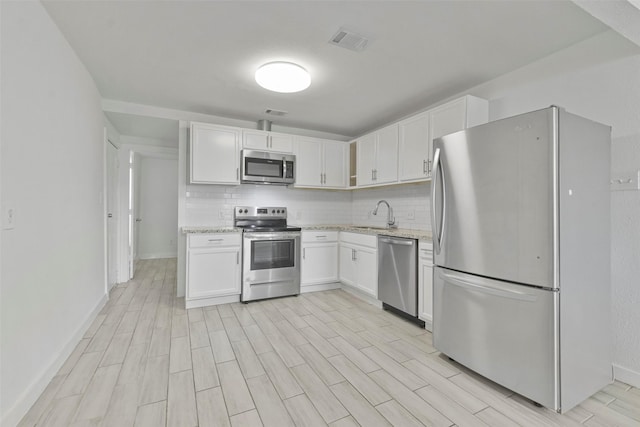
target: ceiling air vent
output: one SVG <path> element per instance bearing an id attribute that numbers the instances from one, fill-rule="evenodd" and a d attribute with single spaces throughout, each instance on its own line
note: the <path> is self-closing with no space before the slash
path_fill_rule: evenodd
<path id="1" fill-rule="evenodd" d="M 288 112 L 279 110 L 271 109 L 266 109 L 265 112 L 267 114 L 277 116 L 283 116 L 287 114 L 287 113 Z"/>
<path id="2" fill-rule="evenodd" d="M 363 51 L 366 47 L 368 43 L 368 39 L 358 34 L 343 28 L 340 28 L 336 34 L 332 37 L 329 43 L 351 50 L 358 52 Z"/>

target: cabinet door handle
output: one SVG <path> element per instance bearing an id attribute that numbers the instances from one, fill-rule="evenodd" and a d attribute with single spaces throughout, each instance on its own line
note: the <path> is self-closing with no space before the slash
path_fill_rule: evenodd
<path id="1" fill-rule="evenodd" d="M 236 168 L 236 179 L 239 180 L 239 168 Z"/>
<path id="2" fill-rule="evenodd" d="M 372 168 L 371 173 L 371 178 L 373 182 L 374 179 L 374 171 Z"/>
<path id="3" fill-rule="evenodd" d="M 432 164 L 431 160 L 428 160 L 427 163 L 427 172 L 430 176 L 431 172 L 431 162 Z"/>
<path id="4" fill-rule="evenodd" d="M 427 168 L 427 160 L 423 160 L 423 173 L 426 174 L 428 173 Z"/>
<path id="5" fill-rule="evenodd" d="M 303 248 L 303 259 L 306 259 L 306 248 Z"/>

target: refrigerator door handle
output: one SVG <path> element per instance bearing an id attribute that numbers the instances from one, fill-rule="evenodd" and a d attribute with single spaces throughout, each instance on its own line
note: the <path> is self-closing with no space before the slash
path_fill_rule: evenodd
<path id="1" fill-rule="evenodd" d="M 433 176 L 431 186 L 431 204 L 432 202 L 431 217 L 432 226 L 434 233 L 433 245 L 435 253 L 440 253 L 444 228 L 446 201 L 446 192 L 444 178 L 444 174 L 442 170 L 442 166 L 440 163 L 440 147 L 435 150 L 433 165 Z M 440 175 L 440 180 L 442 187 L 442 205 L 441 226 L 439 231 L 437 227 L 436 214 L 436 208 L 435 204 L 436 198 L 436 187 L 438 172 Z"/>
<path id="2" fill-rule="evenodd" d="M 535 294 L 497 287 L 487 283 L 473 282 L 464 279 L 464 278 L 448 273 L 441 273 L 442 277 L 445 279 L 446 283 L 468 289 L 474 290 L 500 297 L 524 301 L 534 302 L 538 299 Z"/>

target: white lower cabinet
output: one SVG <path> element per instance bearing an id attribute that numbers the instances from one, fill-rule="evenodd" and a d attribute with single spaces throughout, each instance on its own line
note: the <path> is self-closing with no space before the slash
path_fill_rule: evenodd
<path id="1" fill-rule="evenodd" d="M 365 235 L 357 233 L 341 232 L 340 237 L 339 260 L 339 274 L 341 282 L 377 299 L 378 290 L 377 275 L 377 237 L 374 235 Z"/>
<path id="2" fill-rule="evenodd" d="M 425 322 L 425 329 L 432 331 L 433 313 L 433 256 L 432 243 L 420 241 L 419 246 L 418 275 L 418 308 L 419 318 Z"/>
<path id="3" fill-rule="evenodd" d="M 324 286 L 330 284 L 335 284 L 339 281 L 338 274 L 338 232 L 334 231 L 302 231 L 302 238 L 301 284 L 301 292 L 305 292 L 328 289 L 335 286 Z"/>
<path id="4" fill-rule="evenodd" d="M 192 234 L 188 236 L 186 279 L 186 294 L 185 298 L 186 308 L 190 308 L 231 302 L 238 299 L 241 289 L 241 233 L 211 233 L 209 234 Z"/>

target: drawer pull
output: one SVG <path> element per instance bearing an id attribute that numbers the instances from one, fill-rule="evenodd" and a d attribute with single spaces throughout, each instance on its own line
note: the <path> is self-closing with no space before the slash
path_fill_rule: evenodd
<path id="1" fill-rule="evenodd" d="M 225 240 L 220 238 L 218 239 L 208 239 L 209 242 L 219 242 Z"/>

